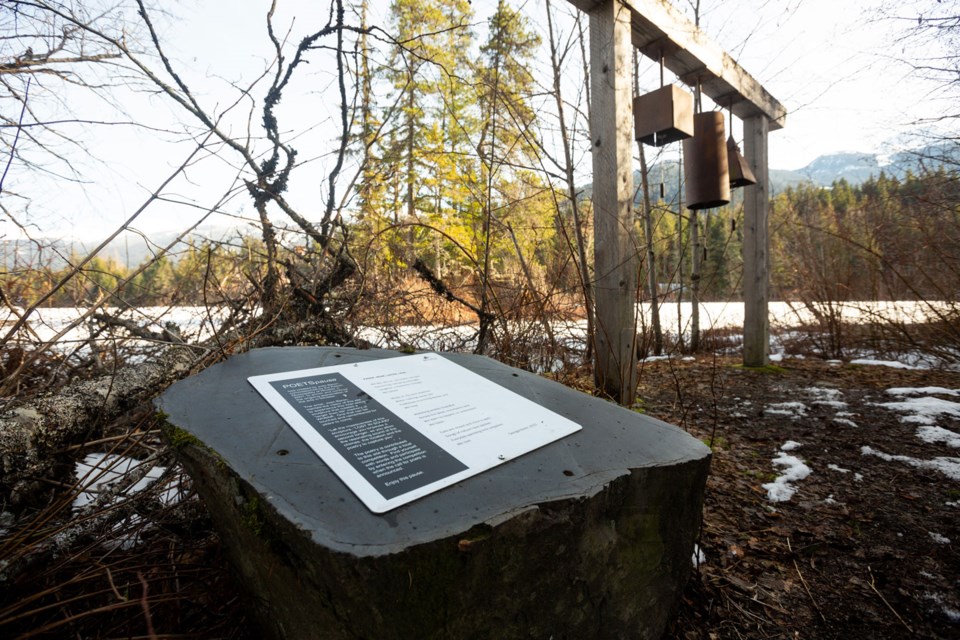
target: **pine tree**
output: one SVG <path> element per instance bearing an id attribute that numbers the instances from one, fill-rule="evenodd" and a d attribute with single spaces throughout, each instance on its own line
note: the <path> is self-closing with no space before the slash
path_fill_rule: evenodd
<path id="1" fill-rule="evenodd" d="M 397 93 L 398 108 L 382 163 L 390 168 L 385 174 L 393 179 L 394 189 L 387 192 L 387 200 L 400 198 L 392 204 L 398 220 L 410 224 L 421 220 L 421 215 L 436 211 L 443 196 L 442 183 L 436 177 L 443 175 L 436 158 L 446 155 L 448 149 L 446 127 L 443 119 L 448 112 L 449 100 L 444 100 L 443 87 L 458 77 L 471 45 L 472 35 L 468 27 L 472 10 L 467 0 L 394 0 L 391 6 L 391 22 L 399 44 L 394 47 L 386 74 Z M 426 235 L 411 228 L 408 238 L 411 251 L 419 252 L 418 241 Z"/>
<path id="2" fill-rule="evenodd" d="M 529 29 L 526 18 L 510 7 L 504 0 L 500 0 L 495 13 L 489 21 L 489 37 L 481 49 L 481 63 L 477 70 L 478 101 L 480 110 L 480 137 L 477 146 L 481 169 L 482 227 L 477 244 L 482 247 L 481 286 L 481 310 L 487 312 L 490 302 L 489 280 L 491 275 L 492 240 L 491 233 L 494 223 L 494 208 L 503 207 L 501 194 L 494 192 L 496 182 L 509 182 L 512 167 L 524 164 L 532 151 L 531 137 L 535 114 L 528 100 L 534 82 L 528 68 L 540 43 L 540 37 Z M 477 351 L 484 351 L 488 328 L 485 318 L 490 317 L 482 313 Z"/>
<path id="3" fill-rule="evenodd" d="M 383 216 L 385 186 L 379 171 L 379 164 L 375 155 L 377 136 L 381 124 L 374 103 L 372 71 L 370 67 L 371 52 L 366 31 L 368 27 L 368 0 L 361 0 L 360 10 L 361 16 L 361 33 L 359 43 L 359 57 L 358 80 L 360 87 L 360 131 L 359 142 L 362 170 L 357 188 L 359 215 L 360 220 L 367 220 L 374 216 Z"/>

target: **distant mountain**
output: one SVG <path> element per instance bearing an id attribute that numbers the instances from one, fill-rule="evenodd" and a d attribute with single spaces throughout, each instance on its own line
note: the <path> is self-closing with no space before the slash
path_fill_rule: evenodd
<path id="1" fill-rule="evenodd" d="M 85 257 L 98 243 L 45 238 L 38 238 L 33 241 L 0 238 L 0 270 L 13 271 L 21 267 L 42 264 L 51 269 L 59 269 L 65 267 L 72 256 Z M 136 266 L 158 253 L 160 249 L 174 242 L 181 232 L 169 231 L 149 234 L 149 240 L 137 234 L 123 234 L 104 248 L 98 255 L 103 259 L 131 268 Z M 179 248 L 174 249 L 175 253 L 187 244 L 200 244 L 209 239 L 214 241 L 236 236 L 238 232 L 234 227 L 211 226 L 199 229 L 184 238 Z"/>
<path id="2" fill-rule="evenodd" d="M 903 179 L 908 171 L 916 174 L 926 170 L 935 170 L 942 166 L 960 167 L 960 145 L 947 144 L 929 146 L 910 151 L 900 152 L 883 161 L 878 154 L 851 152 L 821 155 L 800 170 L 769 169 L 772 194 L 779 193 L 790 187 L 805 183 L 828 188 L 833 182 L 843 179 L 853 185 L 858 185 L 883 172 L 888 176 Z M 678 189 L 678 162 L 669 161 L 661 164 L 654 164 L 649 171 L 649 180 L 652 197 L 656 199 L 662 182 L 664 186 L 664 201 L 676 202 Z M 590 199 L 593 185 L 589 183 L 579 188 L 580 199 Z M 642 197 L 639 188 L 641 176 L 639 171 L 634 172 L 634 183 L 639 192 L 634 204 L 639 205 Z"/>
<path id="3" fill-rule="evenodd" d="M 838 153 L 820 156 L 798 172 L 807 181 L 819 186 L 827 186 L 841 178 L 852 184 L 858 184 L 867 180 L 872 176 L 879 176 L 881 169 L 878 156 L 874 154 L 856 153 Z"/>
<path id="4" fill-rule="evenodd" d="M 809 182 L 817 186 L 827 187 L 837 180 L 843 179 L 854 185 L 864 182 L 872 177 L 878 177 L 882 171 L 887 176 L 903 179 L 909 171 L 916 174 L 926 170 L 935 170 L 943 166 L 960 166 L 960 146 L 950 143 L 934 145 L 897 153 L 884 160 L 878 154 L 858 153 L 839 153 L 820 156 L 805 167 L 795 171 L 781 171 L 770 169 L 771 179 L 776 192 L 778 180 L 783 187 L 802 182 Z"/>

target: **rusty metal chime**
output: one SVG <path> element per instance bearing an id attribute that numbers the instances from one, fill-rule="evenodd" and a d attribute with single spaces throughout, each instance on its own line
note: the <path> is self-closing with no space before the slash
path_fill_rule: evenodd
<path id="1" fill-rule="evenodd" d="M 656 90 L 634 98 L 633 109 L 635 124 L 635 138 L 642 143 L 659 147 L 688 138 L 693 135 L 693 124 L 694 102 L 693 95 L 674 84 L 664 85 L 664 59 L 662 50 L 659 57 L 660 73 L 660 88 Z"/>
<path id="2" fill-rule="evenodd" d="M 660 146 L 683 140 L 684 170 L 687 208 L 693 210 L 707 209 L 727 205 L 731 200 L 730 189 L 756 184 L 756 179 L 747 161 L 741 154 L 732 134 L 726 139 L 723 111 L 700 112 L 700 88 L 698 82 L 695 96 L 673 84 L 663 85 L 663 59 L 661 54 L 661 88 L 634 98 L 635 138 L 644 144 Z"/>
<path id="3" fill-rule="evenodd" d="M 693 96 L 674 84 L 670 84 L 643 95 L 635 97 L 633 107 L 635 123 L 635 137 L 642 143 L 655 146 L 663 146 L 693 136 Z"/>
<path id="4" fill-rule="evenodd" d="M 740 152 L 739 148 L 734 139 L 732 133 L 727 141 L 727 148 L 730 188 L 739 188 L 756 184 L 756 179 L 747 161 Z"/>
<path id="5" fill-rule="evenodd" d="M 723 112 L 710 111 L 694 114 L 694 136 L 683 141 L 684 165 L 687 208 L 693 210 L 707 209 L 727 205 L 730 200 L 730 181 Z"/>

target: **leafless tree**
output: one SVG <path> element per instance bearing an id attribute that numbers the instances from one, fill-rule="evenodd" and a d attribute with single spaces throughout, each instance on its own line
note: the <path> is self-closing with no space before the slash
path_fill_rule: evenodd
<path id="1" fill-rule="evenodd" d="M 85 268 L 103 248 L 159 202 L 183 204 L 171 184 L 189 179 L 188 172 L 205 155 L 235 168 L 232 179 L 203 197 L 210 198 L 194 226 L 239 194 L 246 193 L 253 205 L 260 233 L 259 268 L 248 273 L 250 297 L 240 303 L 250 320 L 242 328 L 231 313 L 232 330 L 216 327 L 217 343 L 185 348 L 190 364 L 175 367 L 180 375 L 231 350 L 310 336 L 310 340 L 342 344 L 352 340 L 341 319 L 351 300 L 337 293 L 357 268 L 349 254 L 343 217 L 346 161 L 357 91 L 350 69 L 355 36 L 379 31 L 350 23 L 342 0 L 332 0 L 324 23 L 291 43 L 277 23 L 275 2 L 264 16 L 264 30 L 274 54 L 265 71 L 245 86 L 234 87 L 235 99 L 226 105 L 210 103 L 188 83 L 188 75 L 168 53 L 155 11 L 142 0 L 133 0 L 134 21 L 128 12 L 122 20 L 119 6 L 105 5 L 93 16 L 86 4 L 38 0 L 11 2 L 14 12 L 3 14 L 4 47 L 27 45 L 23 51 L 5 56 L 0 77 L 10 103 L 18 105 L 17 114 L 4 120 L 12 125 L 2 133 L 11 163 L 37 170 L 50 156 L 69 166 L 70 154 L 60 157 L 39 133 L 67 138 L 81 150 L 84 142 L 58 130 L 66 123 L 45 120 L 41 111 L 30 105 L 39 79 L 74 85 L 110 97 L 114 86 L 100 82 L 100 65 L 110 65 L 109 77 L 161 97 L 180 117 L 180 139 L 191 141 L 190 150 L 131 215 L 87 255 L 70 259 L 68 271 L 23 310 L 0 336 L 0 344 L 7 344 L 27 328 L 30 314 L 72 279 L 85 277 Z M 305 213 L 287 198 L 292 175 L 311 171 L 293 145 L 299 131 L 281 125 L 279 106 L 309 61 L 321 57 L 332 66 L 337 109 L 327 173 L 311 177 L 324 185 L 320 212 Z M 5 467 L 0 482 L 5 494 L 16 488 L 25 501 L 31 491 L 22 484 L 23 474 L 45 475 L 32 466 L 33 462 L 52 470 L 56 461 L 43 456 L 89 434 L 83 422 L 88 413 L 82 402 L 77 405 L 76 428 L 70 426 L 50 432 L 60 434 L 41 443 L 29 434 L 43 432 L 44 413 L 31 410 L 11 417 L 9 437 L 2 443 L 5 459 L 25 461 L 19 468 Z M 98 313 L 101 306 L 122 304 L 122 282 L 114 291 L 107 291 L 65 331 L 94 317 L 104 322 L 110 315 Z M 8 394 L 27 367 L 50 347 L 45 343 L 4 373 L 3 388 Z M 106 385 L 118 389 L 111 380 L 120 374 L 150 383 L 153 362 L 149 368 L 110 372 Z M 237 135 L 230 119 L 245 107 L 248 125 Z M 97 392 L 72 395 L 92 404 L 103 400 Z M 101 409 L 118 412 L 128 406 L 122 399 Z M 156 249 L 154 261 L 170 252 L 172 245 Z M 8 207 L 9 183 L 4 186 L 4 207 Z M 171 338 L 174 354 L 185 349 Z M 188 228 L 173 243 L 183 240 Z"/>

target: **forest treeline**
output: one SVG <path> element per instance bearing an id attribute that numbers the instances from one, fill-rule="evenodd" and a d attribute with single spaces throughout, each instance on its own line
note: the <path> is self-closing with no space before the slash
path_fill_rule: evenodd
<path id="1" fill-rule="evenodd" d="M 960 282 L 960 178 L 955 168 L 942 166 L 918 176 L 909 173 L 901 180 L 882 174 L 854 187 L 842 179 L 826 189 L 805 185 L 789 189 L 774 199 L 771 223 L 775 290 L 784 298 L 821 301 L 864 300 L 955 300 Z"/>
<path id="2" fill-rule="evenodd" d="M 805 301 L 953 299 L 960 283 L 960 175 L 943 167 L 918 176 L 909 173 L 902 180 L 882 174 L 856 186 L 840 180 L 825 188 L 807 184 L 790 187 L 773 198 L 771 218 L 772 291 L 776 298 Z M 255 236 L 237 236 L 233 241 L 192 241 L 171 253 L 129 267 L 112 258 L 94 257 L 80 273 L 46 302 L 48 306 L 83 306 L 106 299 L 109 306 L 214 305 L 252 293 L 262 268 L 263 242 Z M 468 248 L 476 230 L 467 216 L 436 216 L 432 224 L 405 224 L 386 220 L 382 209 L 373 208 L 348 225 L 354 255 L 366 257 L 365 277 L 372 282 L 396 283 L 406 278 L 419 278 L 423 267 L 450 286 L 477 291 L 477 267 Z M 541 288 L 551 284 L 557 292 L 575 292 L 578 286 L 565 236 L 574 222 L 568 206 L 555 214 L 549 185 L 529 186 L 530 196 L 514 206 L 491 234 L 491 267 L 494 282 L 506 288 L 525 286 L 525 270 Z M 740 299 L 742 208 L 730 205 L 701 215 L 703 261 L 700 300 L 707 301 Z M 691 248 L 683 225 L 689 225 L 689 211 L 678 217 L 675 203 L 660 201 L 654 205 L 655 272 L 661 296 L 689 298 Z M 69 273 L 69 268 L 31 268 L 6 273 L 2 289 L 13 302 L 36 299 Z M 582 234 L 592 246 L 590 201 L 583 201 Z M 637 223 L 638 247 L 643 245 L 643 226 Z M 642 272 L 650 265 L 641 260 Z"/>

